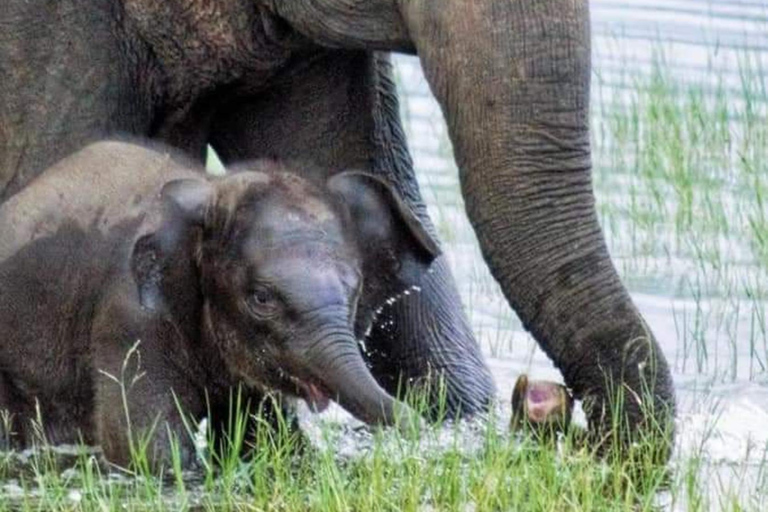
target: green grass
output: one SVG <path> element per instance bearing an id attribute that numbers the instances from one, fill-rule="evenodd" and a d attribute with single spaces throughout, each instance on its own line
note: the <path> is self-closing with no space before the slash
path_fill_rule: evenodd
<path id="1" fill-rule="evenodd" d="M 276 431 L 262 428 L 254 441 L 244 441 L 247 422 L 260 422 L 259 417 L 243 415 L 235 399 L 228 431 L 219 451 L 200 453 L 203 470 L 186 474 L 179 471 L 177 455 L 171 467 L 152 475 L 144 450 L 133 450 L 133 465 L 121 474 L 109 467 L 93 451 L 82 448 L 64 456 L 42 445 L 25 457 L 11 453 L 0 461 L 0 475 L 6 483 L 0 509 L 43 510 L 171 510 L 190 509 L 305 510 L 482 510 L 653 510 L 658 502 L 657 493 L 669 488 L 669 471 L 646 458 L 625 459 L 609 458 L 601 462 L 581 443 L 577 434 L 564 435 L 558 444 L 539 441 L 524 432 L 512 436 L 506 430 L 506 418 L 497 423 L 495 416 L 473 423 L 422 427 L 415 436 L 403 436 L 392 431 L 376 431 L 368 434 L 354 455 L 341 455 L 339 445 L 348 442 L 350 433 L 330 423 L 322 426 L 314 447 L 297 447 L 297 437 L 282 423 Z M 244 446 L 254 450 L 247 462 L 238 456 Z M 670 492 L 669 500 L 685 500 L 685 496 Z M 640 468 L 644 478 L 635 478 Z"/>
<path id="2" fill-rule="evenodd" d="M 0 461 L 3 497 L 0 510 L 316 510 L 321 511 L 398 510 L 574 510 L 649 511 L 668 506 L 700 511 L 727 505 L 728 510 L 760 510 L 766 501 L 764 481 L 765 459 L 750 474 L 760 473 L 751 479 L 737 472 L 731 478 L 719 468 L 711 468 L 698 452 L 667 467 L 654 462 L 654 446 L 641 441 L 622 456 L 597 457 L 582 441 L 582 431 L 575 429 L 555 440 L 542 440 L 524 430 L 511 435 L 507 430 L 508 418 L 495 415 L 471 423 L 424 425 L 416 435 L 403 436 L 391 430 L 352 432 L 336 423 L 323 423 L 313 430 L 311 446 L 300 441 L 282 420 L 277 429 L 259 429 L 255 439 L 246 441 L 245 430 L 249 422 L 261 423 L 261 418 L 244 414 L 235 397 L 224 442 L 217 444 L 208 432 L 208 447 L 219 446 L 217 451 L 200 447 L 201 470 L 181 472 L 176 454 L 170 466 L 155 474 L 149 472 L 146 452 L 134 449 L 132 466 L 122 471 L 107 465 L 94 450 L 76 446 L 65 453 L 42 445 L 21 454 L 6 454 Z M 244 446 L 252 451 L 249 459 L 238 457 Z M 351 436 L 358 439 L 352 454 L 347 448 Z M 414 408 L 425 402 L 411 399 Z"/>

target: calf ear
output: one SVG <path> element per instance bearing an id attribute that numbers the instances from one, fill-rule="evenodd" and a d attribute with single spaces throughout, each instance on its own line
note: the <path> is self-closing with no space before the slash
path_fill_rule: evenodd
<path id="1" fill-rule="evenodd" d="M 181 179 L 168 182 L 162 189 L 161 194 L 164 209 L 162 221 L 157 231 L 143 236 L 135 242 L 131 256 L 130 266 L 137 288 L 141 305 L 146 309 L 157 311 L 170 306 L 169 301 L 182 303 L 185 299 L 187 288 L 196 286 L 195 265 L 197 236 L 204 219 L 205 208 L 211 198 L 213 187 L 206 181 L 194 179 Z"/>
<path id="2" fill-rule="evenodd" d="M 397 257 L 403 257 L 401 243 L 405 241 L 406 249 L 413 253 L 424 264 L 430 264 L 441 252 L 437 243 L 414 213 L 387 182 L 380 178 L 361 171 L 347 171 L 335 175 L 328 180 L 327 186 L 330 191 L 341 199 L 347 207 L 356 230 L 360 246 L 364 248 L 368 247 L 391 248 Z"/>

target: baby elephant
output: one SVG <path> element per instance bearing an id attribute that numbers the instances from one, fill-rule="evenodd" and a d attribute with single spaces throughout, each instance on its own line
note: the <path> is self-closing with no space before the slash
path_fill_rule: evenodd
<path id="1" fill-rule="evenodd" d="M 192 462 L 194 451 L 178 407 L 196 419 L 227 411 L 233 387 L 242 385 L 257 399 L 271 393 L 302 398 L 318 411 L 334 400 L 360 419 L 371 424 L 393 424 L 413 413 L 379 387 L 366 366 L 357 341 L 386 299 L 416 285 L 439 249 L 414 215 L 383 181 L 362 172 L 343 172 L 317 183 L 301 177 L 328 173 L 264 160 L 220 178 L 206 177 L 199 167 L 159 150 L 122 142 L 98 142 L 61 161 L 0 207 L 0 408 L 11 413 L 10 431 L 4 435 L 21 446 L 33 439 L 32 421 L 39 416 L 47 441 L 100 444 L 109 460 L 126 466 L 130 459 L 131 440 L 149 435 L 149 456 L 156 464 L 169 461 L 169 431 L 181 439 L 183 463 Z"/>

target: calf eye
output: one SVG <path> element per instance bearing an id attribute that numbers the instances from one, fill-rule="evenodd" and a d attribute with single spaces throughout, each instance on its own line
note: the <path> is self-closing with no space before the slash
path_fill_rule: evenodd
<path id="1" fill-rule="evenodd" d="M 251 292 L 247 300 L 250 308 L 255 315 L 260 316 L 268 316 L 276 312 L 279 305 L 279 301 L 277 295 L 269 288 L 265 286 L 256 286 Z"/>
<path id="2" fill-rule="evenodd" d="M 261 305 L 265 305 L 270 303 L 273 299 L 273 295 L 269 290 L 265 289 L 257 289 L 253 294 L 253 299 L 257 304 Z"/>

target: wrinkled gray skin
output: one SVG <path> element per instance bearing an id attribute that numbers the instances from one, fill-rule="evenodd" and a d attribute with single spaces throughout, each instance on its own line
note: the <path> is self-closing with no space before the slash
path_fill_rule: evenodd
<path id="1" fill-rule="evenodd" d="M 366 365 L 356 339 L 370 324 L 375 308 L 389 297 L 417 285 L 440 250 L 417 219 L 384 182 L 365 173 L 347 172 L 314 183 L 295 174 L 317 175 L 311 167 L 260 161 L 243 165 L 242 170 L 221 178 L 205 178 L 202 170 L 160 151 L 120 142 L 103 142 L 89 146 L 60 162 L 0 207 L 4 222 L 0 228 L 0 368 L 0 408 L 12 414 L 10 440 L 21 447 L 35 442 L 32 424 L 39 412 L 47 441 L 73 443 L 81 440 L 102 445 L 108 460 L 125 465 L 130 461 L 129 431 L 138 439 L 155 427 L 149 454 L 155 463 L 170 462 L 166 423 L 180 441 L 185 465 L 192 461 L 193 448 L 179 414 L 179 408 L 197 421 L 210 413 L 215 426 L 226 423 L 232 392 L 244 383 L 248 400 L 256 407 L 269 392 L 301 398 L 320 411 L 332 398 L 368 424 L 409 424 L 414 415 L 378 385 Z M 131 421 L 129 430 L 124 418 L 123 391 Z M 374 276 L 366 273 L 372 262 L 379 269 Z"/>
<path id="2" fill-rule="evenodd" d="M 310 157 L 328 169 L 366 168 L 390 181 L 428 224 L 401 129 L 386 51 L 418 54 L 429 84 L 444 112 L 460 173 L 466 207 L 489 267 L 516 312 L 560 370 L 576 398 L 582 399 L 594 433 L 612 417 L 612 404 L 620 402 L 634 433 L 656 420 L 664 426 L 674 413 L 674 397 L 667 363 L 612 266 L 595 212 L 592 188 L 588 115 L 590 75 L 588 0 L 447 0 L 440 2 L 419 0 L 111 0 L 84 3 L 73 0 L 7 0 L 0 15 L 0 198 L 12 196 L 48 165 L 92 139 L 119 131 L 161 139 L 200 159 L 210 143 L 227 164 L 260 156 Z M 374 376 L 391 392 L 402 375 L 407 381 L 445 375 L 448 411 L 473 412 L 483 408 L 493 394 L 492 382 L 467 325 L 444 260 L 437 259 L 419 301 L 389 307 L 370 336 Z M 629 399 L 618 402 L 607 399 L 618 388 L 628 392 Z M 396 327 L 388 332 L 381 328 L 390 318 Z"/>

